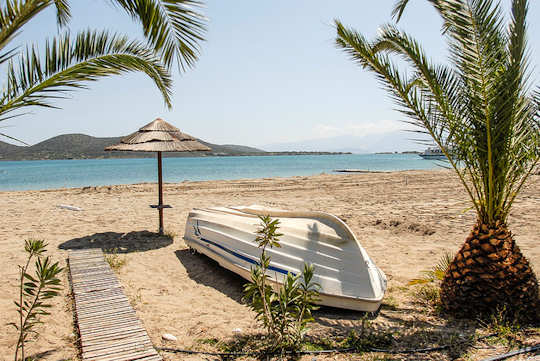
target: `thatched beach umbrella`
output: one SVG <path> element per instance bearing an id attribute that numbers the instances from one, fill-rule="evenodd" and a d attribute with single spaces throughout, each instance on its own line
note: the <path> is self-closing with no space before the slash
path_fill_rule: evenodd
<path id="1" fill-rule="evenodd" d="M 158 205 L 152 205 L 151 208 L 157 208 L 159 212 L 159 234 L 163 234 L 163 208 L 172 208 L 163 204 L 162 169 L 162 152 L 183 152 L 210 151 L 211 149 L 197 141 L 197 139 L 180 131 L 179 129 L 171 125 L 160 118 L 155 119 L 155 120 L 139 129 L 138 131 L 122 139 L 120 143 L 105 148 L 106 151 L 124 151 L 147 152 L 157 152 L 158 168 L 158 183 L 159 201 Z"/>

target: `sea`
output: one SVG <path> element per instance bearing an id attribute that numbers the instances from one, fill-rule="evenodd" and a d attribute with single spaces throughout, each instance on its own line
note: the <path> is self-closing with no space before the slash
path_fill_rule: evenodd
<path id="1" fill-rule="evenodd" d="M 334 155 L 301 155 L 206 157 L 172 158 L 163 158 L 163 182 L 176 183 L 184 181 L 223 180 L 276 177 L 305 176 L 333 172 L 338 169 L 356 169 L 371 171 L 420 170 L 439 168 L 442 162 L 421 159 L 417 154 L 339 154 Z M 0 191 L 33 190 L 126 184 L 149 182 L 157 182 L 157 160 L 150 158 L 139 159 L 94 159 L 15 161 L 0 161 Z"/>

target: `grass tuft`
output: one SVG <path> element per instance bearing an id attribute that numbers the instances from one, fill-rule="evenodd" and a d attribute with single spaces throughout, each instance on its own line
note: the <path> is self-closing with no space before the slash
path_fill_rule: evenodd
<path id="1" fill-rule="evenodd" d="M 114 249 L 105 250 L 105 259 L 112 269 L 117 272 L 118 271 L 125 265 L 127 261 L 125 257 L 120 257 L 118 254 L 118 248 L 112 248 Z"/>
<path id="2" fill-rule="evenodd" d="M 178 235 L 175 231 L 171 230 L 165 230 L 164 232 L 164 236 L 168 237 L 170 240 L 174 240 L 174 238 Z"/>
<path id="3" fill-rule="evenodd" d="M 489 333 L 495 333 L 498 335 L 488 338 L 488 344 L 500 344 L 512 348 L 523 345 L 523 342 L 521 338 L 522 334 L 522 327 L 516 319 L 509 319 L 505 308 L 499 309 L 499 311 L 492 315 L 490 320 L 486 327 Z"/>
<path id="4" fill-rule="evenodd" d="M 437 310 L 441 307 L 440 294 L 440 290 L 438 285 L 436 286 L 432 284 L 423 284 L 416 287 L 412 290 L 412 295 L 414 302 L 426 307 L 432 308 Z"/>
<path id="5" fill-rule="evenodd" d="M 391 295 L 389 295 L 385 297 L 382 304 L 383 309 L 394 311 L 398 310 L 399 304 L 395 297 Z"/>

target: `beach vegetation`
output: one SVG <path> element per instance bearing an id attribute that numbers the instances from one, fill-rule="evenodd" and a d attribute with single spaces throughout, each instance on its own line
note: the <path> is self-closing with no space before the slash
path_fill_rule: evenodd
<path id="1" fill-rule="evenodd" d="M 407 283 L 409 286 L 413 286 L 411 293 L 415 302 L 429 309 L 434 309 L 437 311 L 441 311 L 440 290 L 440 286 L 451 263 L 454 257 L 453 252 L 445 251 L 435 266 L 428 270 L 422 272 L 422 277 L 413 279 Z"/>
<path id="2" fill-rule="evenodd" d="M 118 271 L 125 265 L 127 261 L 125 257 L 121 257 L 118 253 L 118 248 L 113 248 L 105 251 L 105 260 L 114 271 Z"/>
<path id="3" fill-rule="evenodd" d="M 280 247 L 279 238 L 283 235 L 278 233 L 279 221 L 268 216 L 260 216 L 261 225 L 257 232 L 256 242 L 261 249 L 260 261 L 251 271 L 252 282 L 244 286 L 244 299 L 256 314 L 256 319 L 266 328 L 270 341 L 269 348 L 271 352 L 290 350 L 298 350 L 307 331 L 309 323 L 313 322 L 312 311 L 318 308 L 314 304 L 319 298 L 319 285 L 313 282 L 314 267 L 305 263 L 302 274 L 293 275 L 290 271 L 283 280 L 283 284 L 279 286 L 277 292 L 272 288 L 272 281 L 277 285 L 277 280 L 273 281 L 267 273 L 270 268 L 271 259 L 267 252 L 267 248 Z"/>
<path id="4" fill-rule="evenodd" d="M 497 344 L 507 346 L 508 348 L 512 348 L 523 345 L 523 340 L 524 332 L 528 331 L 522 327 L 518 320 L 507 317 L 505 308 L 501 308 L 492 314 L 490 318 L 483 323 L 483 326 L 488 334 L 493 335 L 486 340 L 488 344 L 495 345 Z"/>
<path id="5" fill-rule="evenodd" d="M 165 230 L 164 233 L 164 235 L 172 241 L 174 241 L 174 238 L 177 237 L 178 233 L 173 230 Z"/>
<path id="6" fill-rule="evenodd" d="M 355 30 L 336 20 L 337 44 L 357 64 L 375 74 L 401 112 L 407 116 L 406 122 L 416 126 L 416 131 L 429 137 L 447 157 L 448 166 L 454 170 L 470 198 L 478 220 L 463 245 L 450 263 L 441 283 L 440 298 L 444 310 L 458 317 L 477 318 L 488 318 L 500 308 L 506 308 L 505 316 L 534 322 L 540 318 L 540 307 L 538 282 L 529 262 L 520 251 L 507 224 L 508 216 L 514 203 L 540 159 L 540 87 L 532 85 L 527 38 L 528 0 L 512 0 L 510 15 L 506 21 L 499 1 L 492 0 L 438 0 L 429 2 L 442 19 L 441 32 L 449 47 L 449 64 L 435 64 L 429 60 L 420 43 L 409 34 L 392 23 L 381 26 L 375 39 L 369 40 Z M 398 0 L 392 14 L 398 22 L 403 15 L 409 0 Z M 405 61 L 406 72 L 402 63 L 396 63 L 397 59 Z"/>
<path id="7" fill-rule="evenodd" d="M 86 87 L 85 83 L 108 76 L 137 71 L 145 74 L 152 80 L 162 96 L 167 107 L 171 107 L 172 82 L 170 71 L 173 64 L 177 62 L 180 72 L 192 67 L 199 57 L 199 42 L 203 41 L 206 19 L 199 11 L 202 4 L 199 0 L 116 0 L 111 2 L 141 26 L 145 41 L 136 40 L 126 35 L 115 34 L 105 30 L 84 30 L 73 34 L 69 30 L 71 15 L 69 0 L 6 0 L 0 6 L 0 63 L 7 71 L 0 96 L 0 121 L 23 115 L 28 107 L 34 106 L 56 108 L 55 102 L 60 98 L 65 98 L 70 91 Z M 19 32 L 24 31 L 26 24 L 49 8 L 56 9 L 56 20 L 62 32 L 46 41 L 42 49 L 33 45 L 21 48 L 12 44 Z M 8 138 L 17 140 L 4 133 L 0 134 Z"/>
<path id="8" fill-rule="evenodd" d="M 369 321 L 367 321 L 362 323 L 362 327 L 359 332 L 352 330 L 344 340 L 340 344 L 340 348 L 351 349 L 357 352 L 370 352 L 374 349 L 379 349 L 386 348 L 391 346 L 394 338 L 391 332 L 374 329 Z"/>
<path id="9" fill-rule="evenodd" d="M 395 311 L 399 309 L 399 307 L 398 309 L 399 304 L 395 297 L 392 295 L 386 295 L 384 299 L 382 305 L 383 308 L 389 310 Z"/>
<path id="10" fill-rule="evenodd" d="M 429 270 L 425 271 L 422 271 L 423 276 L 420 278 L 413 279 L 407 284 L 412 285 L 423 284 L 436 282 L 440 282 L 443 280 L 446 273 L 454 257 L 454 256 L 451 252 L 445 251 L 441 258 L 439 259 L 438 263 Z"/>
<path id="11" fill-rule="evenodd" d="M 414 302 L 422 306 L 422 311 L 439 310 L 441 305 L 440 300 L 440 289 L 439 285 L 429 284 L 422 284 L 415 287 L 411 290 L 411 294 L 413 298 Z"/>
<path id="12" fill-rule="evenodd" d="M 201 339 L 197 339 L 196 341 L 201 344 L 209 345 L 213 346 L 217 345 L 220 341 L 216 338 L 203 338 Z"/>
<path id="13" fill-rule="evenodd" d="M 34 326 L 43 323 L 42 317 L 50 314 L 49 310 L 52 306 L 50 301 L 53 297 L 58 296 L 61 289 L 61 280 L 57 277 L 64 269 L 59 267 L 58 262 L 53 264 L 49 256 L 45 257 L 47 244 L 42 240 L 25 240 L 25 250 L 27 254 L 26 264 L 19 266 L 19 294 L 15 304 L 19 318 L 18 322 L 11 322 L 9 325 L 13 326 L 18 332 L 18 337 L 15 350 L 14 361 L 20 360 L 25 361 L 25 346 L 32 334 L 38 334 Z M 31 261 L 35 259 L 35 262 L 32 273 L 30 269 Z"/>

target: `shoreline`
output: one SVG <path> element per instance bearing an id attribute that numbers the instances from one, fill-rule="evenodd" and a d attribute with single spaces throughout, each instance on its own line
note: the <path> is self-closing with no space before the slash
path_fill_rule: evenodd
<path id="1" fill-rule="evenodd" d="M 309 177 L 324 174 L 351 173 L 384 173 L 445 170 L 433 163 L 419 163 L 423 166 L 427 166 L 427 168 L 414 167 L 412 164 L 410 169 L 403 169 L 393 166 L 386 170 L 384 166 L 378 167 L 364 167 L 359 169 L 327 168 L 322 167 L 315 169 L 311 169 L 309 165 L 299 169 L 297 174 L 290 174 L 290 164 L 286 164 L 283 168 L 276 168 L 272 173 L 280 173 L 284 175 L 268 175 L 252 174 L 248 165 L 244 164 L 240 166 L 240 172 L 233 172 L 229 179 L 226 174 L 214 175 L 201 172 L 199 167 L 193 174 L 186 173 L 185 178 L 177 182 L 172 181 L 166 182 L 173 184 L 181 184 L 182 182 L 199 181 L 232 181 L 244 179 L 286 178 L 293 177 Z M 63 189 L 74 189 L 88 187 L 108 187 L 120 185 L 149 184 L 157 182 L 157 173 L 155 174 L 153 158 L 151 162 L 145 162 L 144 166 L 147 170 L 152 172 L 151 180 L 132 183 L 109 183 L 94 185 L 86 183 L 81 184 L 81 177 L 77 176 L 69 181 L 64 179 L 53 179 L 42 182 L 45 183 L 71 183 L 75 185 L 71 186 L 59 186 L 53 185 L 49 187 L 41 188 L 34 188 L 34 184 L 39 182 L 25 182 L 23 179 L 23 185 L 29 188 L 19 189 L 12 184 L 16 179 L 7 179 L 7 184 L 11 184 L 12 188 L 3 189 L 0 182 L 0 192 L 16 192 L 48 190 Z M 170 168 L 165 168 L 165 172 L 172 171 L 178 173 L 170 175 L 169 178 L 177 178 L 182 172 L 182 168 L 174 167 Z M 95 171 L 115 171 L 110 164 L 105 167 L 97 166 L 87 169 Z M 144 173 L 144 177 L 139 174 L 131 175 L 130 178 L 148 178 L 148 173 Z M 219 164 L 220 170 L 224 172 L 227 168 L 228 164 Z M 106 182 L 106 176 L 104 173 L 97 183 Z M 50 168 L 43 168 L 46 174 L 52 174 Z M 258 167 L 257 171 L 264 173 L 265 167 Z M 135 169 L 133 165 L 129 165 L 129 171 L 131 172 Z M 217 164 L 204 164 L 210 168 Z M 7 175 L 8 170 L 0 170 L 2 172 Z M 73 172 L 79 171 L 78 168 L 74 168 Z M 30 177 L 29 173 L 23 175 Z M 193 176 L 193 181 L 188 177 Z M 415 161 L 423 161 L 420 159 Z M 182 164 L 182 166 L 190 166 Z M 203 177 L 211 177 L 206 179 Z"/>
<path id="2" fill-rule="evenodd" d="M 65 268 L 69 249 L 101 248 L 114 253 L 124 264 L 115 272 L 127 296 L 155 345 L 161 347 L 204 349 L 211 347 L 198 341 L 204 339 L 233 340 L 236 334 L 233 330 L 240 327 L 242 335 L 251 335 L 261 331 L 253 319 L 253 314 L 241 300 L 244 281 L 206 258 L 191 254 L 182 239 L 188 214 L 191 209 L 214 206 L 260 204 L 274 208 L 320 210 L 336 215 L 347 223 L 377 266 L 387 274 L 389 289 L 384 301 L 386 305 L 372 324 L 379 329 L 399 330 L 402 334 L 415 331 L 407 325 L 416 320 L 433 325 L 429 330 L 442 338 L 439 329 L 458 333 L 467 331 L 428 313 L 411 299 L 406 283 L 436 264 L 445 251 L 457 252 L 475 222 L 474 212 L 465 211 L 471 205 L 454 172 L 440 169 L 372 173 L 324 174 L 309 176 L 228 180 L 191 181 L 164 184 L 164 200 L 174 208 L 164 210 L 166 238 L 157 236 L 157 212 L 148 206 L 157 200 L 157 188 L 155 183 L 46 190 L 0 192 L 0 215 L 4 226 L 0 230 L 0 248 L 4 261 L 1 275 L 7 285 L 5 293 L 0 297 L 0 323 L 5 324 L 17 317 L 13 303 L 17 288 L 18 265 L 24 261 L 23 240 L 30 238 L 44 239 L 48 244 L 48 254 Z M 44 318 L 45 324 L 39 326 L 40 337 L 26 347 L 30 353 L 49 352 L 41 359 L 51 361 L 76 357 L 77 352 L 67 274 L 63 272 L 63 295 L 53 300 L 52 317 Z M 518 244 L 538 275 L 540 269 L 540 231 L 537 216 L 540 212 L 540 176 L 531 176 L 510 215 L 509 226 Z M 334 338 L 345 337 L 352 329 L 361 327 L 362 318 L 360 314 L 324 308 L 314 314 L 317 321 L 308 335 Z M 0 354 L 11 354 L 15 339 L 14 329 L 6 328 L 5 336 L 0 339 Z M 168 332 L 178 337 L 175 343 L 164 341 L 160 336 Z M 59 203 L 80 207 L 81 211 L 58 208 Z M 446 354 L 435 354 L 436 359 L 449 360 Z"/>
<path id="3" fill-rule="evenodd" d="M 187 153 L 184 155 L 171 154 L 173 155 L 164 154 L 162 158 L 210 158 L 214 157 L 218 158 L 227 157 L 260 157 L 269 156 L 305 156 L 345 155 L 358 154 L 360 153 L 344 152 L 304 151 L 284 151 L 280 152 L 264 151 L 259 152 L 233 154 L 219 153 L 197 154 L 191 153 Z M 121 154 L 117 156 L 83 157 L 59 158 L 46 158 L 10 159 L 0 158 L 0 162 L 16 162 L 39 161 L 58 161 L 81 160 L 99 160 L 122 159 L 142 159 L 155 158 L 155 156 L 152 152 L 139 154 L 131 156 L 130 155 L 119 152 Z M 417 153 L 405 152 L 400 153 L 364 153 L 367 154 L 379 155 L 388 154 L 415 154 Z"/>
<path id="4" fill-rule="evenodd" d="M 435 168 L 431 169 L 408 169 L 400 170 L 378 171 L 355 169 L 345 169 L 341 170 L 337 169 L 327 173 L 323 172 L 317 174 L 305 175 L 282 176 L 268 177 L 242 178 L 232 179 L 217 179 L 195 180 L 184 180 L 180 182 L 169 182 L 163 181 L 163 186 L 181 186 L 186 183 L 228 182 L 249 181 L 285 180 L 290 179 L 312 177 L 316 177 L 321 175 L 336 176 L 345 176 L 355 174 L 359 175 L 366 174 L 391 174 L 411 172 L 447 172 L 447 169 L 439 168 Z M 125 188 L 133 186 L 140 186 L 153 185 L 157 187 L 157 178 L 155 182 L 148 182 L 126 183 L 81 186 L 71 187 L 48 188 L 34 189 L 10 190 L 4 190 L 0 189 L 0 194 L 5 193 L 32 192 L 53 192 L 60 191 L 79 190 L 83 191 L 91 189 L 96 190 L 103 188 Z"/>

